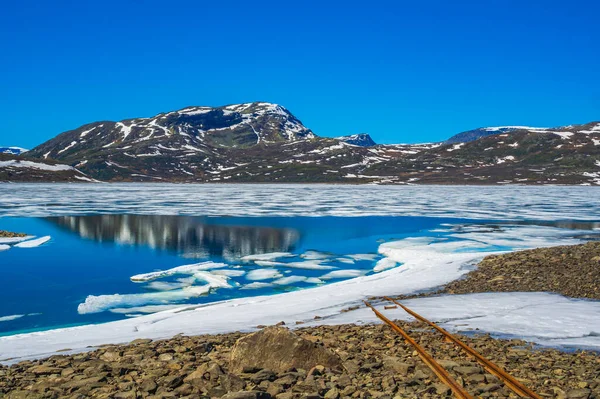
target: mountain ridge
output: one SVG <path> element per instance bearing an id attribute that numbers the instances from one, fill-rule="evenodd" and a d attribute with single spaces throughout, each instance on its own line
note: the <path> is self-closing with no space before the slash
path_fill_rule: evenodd
<path id="1" fill-rule="evenodd" d="M 407 184 L 600 184 L 600 144 L 600 122 L 551 128 L 538 128 L 523 126 L 507 126 L 480 128 L 458 134 L 441 143 L 377 145 L 367 133 L 330 138 L 318 136 L 283 106 L 265 101 L 215 107 L 191 106 L 145 118 L 93 122 L 63 133 L 24 154 L 26 158 L 58 162 L 75 168 L 91 178 L 103 181 L 236 182 L 328 182 L 351 183 Z"/>

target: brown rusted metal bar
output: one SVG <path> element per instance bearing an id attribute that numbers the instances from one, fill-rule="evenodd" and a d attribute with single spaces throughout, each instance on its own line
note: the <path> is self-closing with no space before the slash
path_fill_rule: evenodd
<path id="1" fill-rule="evenodd" d="M 461 341 L 455 336 L 439 326 L 423 317 L 395 300 L 388 297 L 384 297 L 385 299 L 394 303 L 399 306 L 412 316 L 436 329 L 438 331 L 442 333 L 446 338 L 460 347 L 466 352 L 477 360 L 489 373 L 494 375 L 504 382 L 513 392 L 522 397 L 529 397 L 533 399 L 543 399 L 538 395 L 532 391 L 501 368 L 487 359 L 485 357 L 469 346 Z"/>
<path id="2" fill-rule="evenodd" d="M 423 361 L 438 377 L 445 384 L 450 388 L 457 398 L 462 399 L 474 399 L 471 395 L 451 377 L 449 373 L 426 352 L 419 344 L 397 325 L 387 318 L 373 307 L 369 302 L 365 301 L 364 302 L 367 306 L 372 309 L 376 316 L 386 323 L 395 331 L 404 338 L 407 343 L 413 346 Z"/>

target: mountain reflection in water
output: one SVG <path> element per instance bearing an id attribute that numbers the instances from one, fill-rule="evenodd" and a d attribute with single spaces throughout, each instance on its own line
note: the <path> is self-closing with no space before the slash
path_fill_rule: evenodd
<path id="1" fill-rule="evenodd" d="M 83 238 L 90 239 L 100 242 L 115 242 L 123 245 L 140 246 L 148 246 L 154 249 L 181 253 L 183 257 L 194 258 L 222 257 L 226 259 L 233 259 L 250 254 L 292 251 L 300 238 L 300 234 L 297 230 L 288 228 L 276 228 L 257 226 L 240 226 L 208 223 L 205 219 L 197 217 L 142 215 L 93 215 L 91 216 L 72 216 L 50 217 L 44 219 L 65 229 L 76 233 Z"/>

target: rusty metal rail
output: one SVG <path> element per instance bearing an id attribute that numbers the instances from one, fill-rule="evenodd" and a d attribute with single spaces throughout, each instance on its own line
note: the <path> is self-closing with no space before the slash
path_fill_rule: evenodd
<path id="1" fill-rule="evenodd" d="M 543 399 L 501 368 L 486 358 L 475 350 L 441 327 L 418 314 L 400 303 L 399 302 L 388 297 L 384 297 L 385 299 L 394 303 L 399 306 L 412 316 L 434 328 L 445 336 L 449 340 L 458 346 L 478 361 L 489 373 L 494 375 L 504 382 L 514 393 L 522 397 L 528 397 L 534 399 Z"/>
<path id="2" fill-rule="evenodd" d="M 421 358 L 441 380 L 444 383 L 450 388 L 457 398 L 462 399 L 474 399 L 457 381 L 453 379 L 447 371 L 438 363 L 412 338 L 402 329 L 378 311 L 368 302 L 364 301 L 367 306 L 372 309 L 377 316 L 379 318 L 391 327 L 395 331 L 402 336 L 407 343 L 414 347 Z"/>
<path id="3" fill-rule="evenodd" d="M 434 323 L 430 321 L 396 301 L 388 297 L 383 298 L 399 306 L 412 316 L 432 327 L 444 335 L 446 339 L 455 344 L 477 360 L 489 373 L 494 375 L 504 382 L 514 393 L 521 397 L 528 397 L 534 399 L 543 399 L 501 368 L 461 341 L 456 337 Z M 376 315 L 404 338 L 406 342 L 415 348 L 423 360 L 434 372 L 453 392 L 457 398 L 472 398 L 465 389 L 456 382 L 441 365 L 434 360 L 423 348 L 402 329 L 374 308 L 372 305 L 365 301 L 366 305 L 373 310 Z"/>

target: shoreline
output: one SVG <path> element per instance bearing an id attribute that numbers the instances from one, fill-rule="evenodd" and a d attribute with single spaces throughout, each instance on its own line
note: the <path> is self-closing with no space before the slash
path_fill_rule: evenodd
<path id="1" fill-rule="evenodd" d="M 312 288 L 273 295 L 241 298 L 202 305 L 186 305 L 158 313 L 101 324 L 90 324 L 0 337 L 0 361 L 45 357 L 64 349 L 80 350 L 105 344 L 116 344 L 128 342 L 138 338 L 165 339 L 181 333 L 188 335 L 223 333 L 236 330 L 251 331 L 260 325 L 271 325 L 284 321 L 288 325 L 304 324 L 308 326 L 322 324 L 368 323 L 377 320 L 361 307 L 361 299 L 386 296 L 409 298 L 416 311 L 435 321 L 444 320 L 462 320 L 462 324 L 501 336 L 522 336 L 547 347 L 554 341 L 554 346 L 600 348 L 600 338 L 594 338 L 593 331 L 600 330 L 600 301 L 585 302 L 542 292 L 512 294 L 505 292 L 493 293 L 435 296 L 431 289 L 468 280 L 460 278 L 469 273 L 465 265 L 477 264 L 487 254 L 476 252 L 446 252 L 448 243 L 431 244 L 426 240 L 408 240 L 411 246 L 400 250 L 404 257 L 402 262 L 392 245 L 385 254 L 403 265 L 375 274 Z M 508 309 L 516 316 L 521 313 L 525 319 L 521 324 L 500 324 L 501 316 L 481 318 L 486 315 L 500 315 Z M 566 323 L 562 330 L 534 323 L 545 315 L 564 318 Z M 598 313 L 598 326 L 574 315 Z M 459 332 L 462 326 L 448 323 L 445 328 Z M 539 229 L 530 229 L 526 232 L 534 239 Z M 399 319 L 406 319 L 407 315 L 398 312 L 392 315 Z M 409 293 L 428 290 L 428 294 L 414 295 Z M 524 251 L 492 256 L 504 257 Z M 597 245 L 588 243 L 573 248 Z M 526 246 L 527 236 L 520 235 Z M 532 251 L 549 251 L 543 248 Z M 476 324 L 484 319 L 485 324 Z M 578 241 L 562 239 L 573 243 Z"/>
<path id="2" fill-rule="evenodd" d="M 27 360 L 27 356 L 0 359 L 9 365 L 0 365 L 0 396 L 18 398 L 44 394 L 53 397 L 76 395 L 104 398 L 162 398 L 234 395 L 227 398 L 304 398 L 308 394 L 315 398 L 391 398 L 390 393 L 407 398 L 430 398 L 447 397 L 448 391 L 400 338 L 359 301 L 343 301 L 346 286 L 365 284 L 379 289 L 386 280 L 388 290 L 404 277 L 405 270 L 397 268 L 375 275 L 334 283 L 335 290 L 310 289 L 265 297 L 245 298 L 208 305 L 190 306 L 103 325 L 90 325 L 0 338 L 0 353 L 11 347 L 28 348 L 33 342 L 48 350 Z M 514 258 L 531 259 L 533 255 L 550 256 L 556 251 L 563 251 L 574 259 L 581 259 L 581 255 L 600 251 L 600 241 L 581 244 L 540 248 L 479 257 L 481 266 L 446 284 L 444 289 L 414 297 L 402 296 L 404 305 L 438 323 L 543 396 L 562 398 L 591 398 L 600 396 L 600 382 L 596 379 L 600 366 L 600 340 L 590 332 L 600 330 L 600 302 L 594 298 L 572 298 L 544 292 L 493 292 L 449 293 L 448 287 L 463 284 L 473 288 L 473 275 L 485 274 L 488 269 L 507 271 L 502 265 Z M 236 340 L 269 325 L 283 325 L 295 333 L 335 352 L 343 360 L 344 370 L 300 370 L 273 373 L 263 370 L 244 373 L 229 371 L 229 358 Z M 414 321 L 401 309 L 383 307 L 392 303 L 372 302 L 388 317 L 395 320 L 415 338 L 469 391 L 481 397 L 510 397 L 506 387 L 429 329 Z M 194 370 L 216 370 L 218 377 L 199 384 L 192 378 Z M 312 307 L 305 304 L 321 296 L 343 298 L 332 306 Z M 286 313 L 284 297 L 297 296 L 295 314 Z M 458 255 L 457 265 L 468 263 L 473 253 Z M 107 328 L 117 334 L 102 338 Z M 552 274 L 541 272 L 550 282 Z M 251 314 L 254 308 L 261 310 L 259 314 Z M 158 325 L 168 329 L 151 330 Z M 63 339 L 58 348 L 55 338 Z M 161 330 L 165 336 L 151 334 Z M 529 268 L 523 260 L 520 267 Z M 88 338 L 95 337 L 96 346 Z"/>
<path id="3" fill-rule="evenodd" d="M 432 398 L 449 397 L 450 392 L 388 326 L 371 324 L 360 326 L 343 324 L 296 329 L 294 334 L 334 353 L 341 361 L 342 368 L 336 370 L 318 366 L 309 370 L 292 368 L 286 371 L 274 371 L 259 368 L 239 371 L 232 370 L 230 361 L 235 343 L 249 334 L 237 332 L 215 335 L 177 336 L 167 340 L 137 340 L 126 345 L 107 345 L 90 352 L 67 355 L 58 354 L 44 360 L 21 362 L 12 366 L 0 366 L 0 395 L 5 394 L 6 398 L 39 397 L 60 398 L 74 395 L 103 398 L 164 398 L 209 396 L 233 398 L 296 399 L 310 397 L 327 399 L 345 397 L 386 399 L 395 396 L 406 398 Z M 537 393 L 547 397 L 570 398 L 590 398 L 600 396 L 600 383 L 596 377 L 599 361 L 598 354 L 580 351 L 567 353 L 552 349 L 538 349 L 519 339 L 506 340 L 496 339 L 483 335 L 461 335 L 460 339 L 503 368 Z M 496 378 L 459 352 L 455 346 L 440 339 L 439 335 L 417 323 L 399 322 L 400 326 L 419 341 L 462 386 L 479 397 L 510 397 L 510 391 Z M 197 375 L 210 375 L 199 381 Z M 272 352 L 266 352 L 264 357 L 268 359 Z"/>

